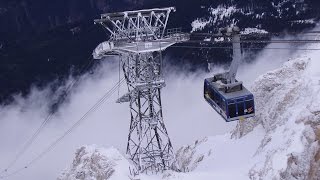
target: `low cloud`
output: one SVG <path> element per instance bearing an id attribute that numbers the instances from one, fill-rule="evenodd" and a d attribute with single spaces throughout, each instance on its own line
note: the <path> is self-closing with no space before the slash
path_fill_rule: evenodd
<path id="1" fill-rule="evenodd" d="M 175 149 L 177 149 L 182 145 L 207 136 L 227 133 L 235 127 L 236 122 L 227 123 L 203 100 L 203 78 L 211 77 L 212 73 L 197 72 L 193 73 L 187 72 L 175 72 L 166 73 L 166 86 L 163 90 L 162 99 L 165 124 Z M 118 148 L 121 152 L 125 153 L 130 117 L 128 104 L 116 104 L 115 102 L 118 97 L 118 91 L 95 112 L 89 116 L 86 120 L 51 151 L 38 161 L 20 173 L 9 178 L 13 180 L 28 179 L 36 180 L 55 179 L 66 166 L 71 163 L 76 148 L 85 144 L 95 144 L 106 147 L 112 146 Z M 52 120 L 47 125 L 34 143 L 8 172 L 12 172 L 17 168 L 23 167 L 62 134 L 88 110 L 112 87 L 118 82 L 118 63 L 117 59 L 105 60 L 93 73 L 83 75 L 79 84 L 72 91 L 66 102 L 62 104 Z M 14 102 L 0 108 L 0 169 L 4 169 L 13 158 L 27 140 L 40 125 L 47 115 L 49 106 L 55 96 L 49 87 L 41 90 L 33 88 L 29 96 L 24 98 L 16 96 Z M 254 80 L 260 75 L 279 66 L 291 56 L 289 52 L 265 50 L 261 52 L 257 59 L 249 64 L 245 63 L 240 66 L 238 79 L 243 81 L 249 89 Z M 119 90 L 120 96 L 126 92 L 125 83 Z M 214 67 L 213 73 L 223 71 L 222 67 Z M 74 79 L 70 78 L 67 84 Z"/>

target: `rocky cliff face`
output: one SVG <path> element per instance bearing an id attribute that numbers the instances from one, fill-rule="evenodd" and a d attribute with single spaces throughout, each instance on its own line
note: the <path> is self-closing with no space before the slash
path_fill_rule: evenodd
<path id="1" fill-rule="evenodd" d="M 319 67 L 318 59 L 320 55 L 317 51 L 312 53 L 303 53 L 294 58 L 294 60 L 289 60 L 282 68 L 268 73 L 260 77 L 253 86 L 253 91 L 256 101 L 257 117 L 239 124 L 235 133 L 241 137 L 249 135 L 252 130 L 260 125 L 265 129 L 265 135 L 259 147 L 256 152 L 255 156 L 265 156 L 264 162 L 256 162 L 249 172 L 250 179 L 319 179 L 320 175 L 320 145 L 319 133 L 320 131 L 320 71 L 315 67 Z"/>
<path id="2" fill-rule="evenodd" d="M 244 142 L 246 138 L 252 138 L 257 130 L 264 134 L 260 141 L 259 145 L 249 147 L 244 151 L 250 151 L 254 148 L 254 152 L 248 157 L 248 161 L 244 161 L 239 167 L 243 165 L 248 165 L 247 173 L 249 178 L 253 180 L 270 179 L 291 179 L 318 180 L 320 176 L 320 141 L 319 137 L 320 127 L 320 73 L 318 60 L 320 56 L 319 51 L 312 52 L 300 52 L 290 59 L 280 68 L 263 75 L 258 78 L 252 87 L 252 90 L 255 96 L 256 108 L 256 117 L 239 123 L 232 135 L 238 142 Z M 242 151 L 244 144 L 232 148 Z M 318 44 L 313 46 L 308 46 L 308 48 L 319 48 Z M 217 155 L 213 147 L 213 156 Z M 228 147 L 227 139 L 225 145 L 221 145 Z M 201 163 L 208 163 L 207 160 Z M 231 152 L 233 154 L 238 152 Z"/>

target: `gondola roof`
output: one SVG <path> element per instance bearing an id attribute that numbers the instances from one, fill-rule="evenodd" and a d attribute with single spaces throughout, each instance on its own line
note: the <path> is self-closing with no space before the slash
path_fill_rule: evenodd
<path id="1" fill-rule="evenodd" d="M 214 77 L 210 78 L 207 78 L 206 81 L 208 81 L 212 87 L 218 91 L 219 91 L 220 94 L 226 99 L 233 99 L 239 97 L 251 95 L 253 94 L 243 86 L 242 89 L 243 90 L 233 92 L 225 93 L 224 90 L 221 89 L 219 84 L 215 82 L 214 81 Z"/>

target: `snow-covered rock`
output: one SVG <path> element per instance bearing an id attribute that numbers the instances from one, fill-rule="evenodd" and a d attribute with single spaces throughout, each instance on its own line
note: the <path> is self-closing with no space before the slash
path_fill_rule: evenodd
<path id="1" fill-rule="evenodd" d="M 227 26 L 231 26 L 236 25 L 242 29 L 248 27 L 260 29 L 264 29 L 271 32 L 292 28 L 298 30 L 302 28 L 314 27 L 317 23 L 315 18 L 309 17 L 312 13 L 311 9 L 315 7 L 309 6 L 308 8 L 307 2 L 303 0 L 270 0 L 266 1 L 253 1 L 249 2 L 237 1 L 224 1 L 222 2 L 218 1 L 212 2 L 202 8 L 208 11 L 195 18 L 191 24 L 192 28 L 192 32 L 205 30 L 209 32 L 213 31 L 217 28 L 223 28 Z"/>
<path id="2" fill-rule="evenodd" d="M 129 177 L 130 173 L 129 168 L 129 163 L 120 153 L 117 149 L 113 148 L 105 149 L 94 146 L 83 146 L 76 151 L 74 161 L 73 159 L 72 165 L 61 174 L 58 180 L 105 180 L 109 179 L 116 180 L 123 180 L 130 179 Z"/>
<path id="3" fill-rule="evenodd" d="M 206 148 L 202 149 L 204 151 L 199 151 L 199 148 L 201 145 L 206 143 L 208 139 L 206 138 L 202 139 L 204 140 L 197 141 L 192 145 L 190 145 L 184 146 L 179 149 L 178 150 L 175 157 L 176 158 L 175 161 L 174 166 L 176 169 L 177 170 L 181 172 L 187 172 L 192 171 L 206 158 L 211 156 L 212 154 L 212 149 L 208 148 L 207 150 Z"/>
<path id="4" fill-rule="evenodd" d="M 254 28 L 245 28 L 242 32 L 241 30 L 241 34 L 252 34 L 256 33 L 263 34 L 267 34 L 268 32 L 262 29 Z"/>
<path id="5" fill-rule="evenodd" d="M 289 61 L 281 68 L 268 73 L 260 77 L 253 85 L 253 91 L 256 101 L 256 117 L 241 123 L 236 131 L 240 137 L 245 135 L 252 131 L 257 125 L 262 125 L 266 134 L 255 154 L 256 157 L 262 156 L 264 161 L 256 162 L 250 171 L 249 175 L 251 179 L 319 179 L 320 175 L 319 162 L 320 151 L 319 147 L 320 107 L 320 93 L 319 74 L 320 70 L 318 70 L 318 74 L 313 72 L 316 64 L 317 59 L 311 58 L 306 54 Z"/>
<path id="6" fill-rule="evenodd" d="M 210 12 L 210 16 L 207 18 L 199 18 L 195 20 L 191 23 L 192 28 L 192 32 L 201 30 L 205 27 L 209 25 L 214 24 L 218 22 L 220 22 L 226 19 L 229 19 L 231 15 L 232 15 L 238 11 L 239 10 L 235 8 L 237 7 L 232 6 L 228 7 L 223 6 L 219 6 L 216 8 L 209 8 L 208 11 Z M 233 24 L 235 23 L 234 21 Z"/>

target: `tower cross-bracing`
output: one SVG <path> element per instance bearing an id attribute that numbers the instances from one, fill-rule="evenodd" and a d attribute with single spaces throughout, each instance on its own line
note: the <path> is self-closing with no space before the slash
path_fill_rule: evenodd
<path id="1" fill-rule="evenodd" d="M 156 172 L 165 170 L 171 168 L 174 155 L 172 146 L 163 118 L 161 98 L 161 90 L 165 85 L 165 81 L 162 74 L 162 57 L 161 52 L 172 45 L 176 43 L 189 40 L 189 35 L 182 33 L 176 29 L 165 31 L 170 13 L 176 9 L 170 6 L 169 8 L 159 8 L 133 11 L 129 11 L 114 13 L 102 14 L 100 19 L 95 20 L 95 24 L 100 24 L 109 32 L 110 40 L 103 42 L 97 46 L 93 53 L 94 59 L 100 59 L 107 56 L 114 55 L 120 56 L 121 65 L 128 88 L 128 92 L 117 100 L 118 103 L 128 102 L 131 114 L 130 121 L 130 125 L 126 152 L 129 158 L 131 159 L 139 173 L 144 172 Z"/>

